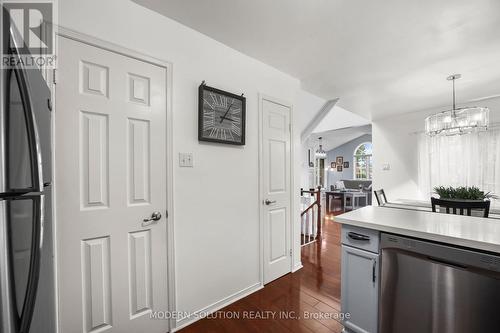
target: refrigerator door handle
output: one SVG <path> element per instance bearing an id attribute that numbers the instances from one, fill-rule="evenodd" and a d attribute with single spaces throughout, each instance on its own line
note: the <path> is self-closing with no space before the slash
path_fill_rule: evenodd
<path id="1" fill-rule="evenodd" d="M 44 195 L 40 195 L 38 198 L 38 204 L 34 212 L 34 221 L 31 251 L 29 270 L 25 300 L 24 301 L 19 326 L 19 333 L 28 333 L 33 315 L 34 311 L 40 272 L 40 265 L 43 235 L 44 211 Z"/>
<path id="2" fill-rule="evenodd" d="M 27 79 L 27 76 L 25 70 L 22 66 L 22 62 L 20 60 L 14 69 L 19 85 L 20 93 L 21 93 L 24 106 L 27 112 L 26 117 L 30 150 L 33 185 L 33 192 L 39 192 L 43 191 L 42 161 L 41 148 L 33 105 Z M 18 44 L 12 52 L 12 54 L 19 58 L 18 52 L 17 54 Z M 12 37 L 14 41 L 16 40 Z"/>

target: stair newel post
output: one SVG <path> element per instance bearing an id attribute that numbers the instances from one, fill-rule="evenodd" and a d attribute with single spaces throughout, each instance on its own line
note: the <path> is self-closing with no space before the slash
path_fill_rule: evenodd
<path id="1" fill-rule="evenodd" d="M 318 212 L 317 217 L 317 237 L 320 237 L 321 233 L 321 186 L 318 186 L 316 195 L 317 209 Z"/>

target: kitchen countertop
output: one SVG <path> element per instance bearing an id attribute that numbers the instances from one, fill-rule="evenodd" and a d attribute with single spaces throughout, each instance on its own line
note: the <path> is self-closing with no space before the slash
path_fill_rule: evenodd
<path id="1" fill-rule="evenodd" d="M 334 220 L 339 223 L 357 226 L 386 232 L 456 245 L 476 249 L 500 253 L 500 221 L 496 219 L 491 219 L 429 212 L 425 211 L 412 210 L 384 207 L 368 206 L 341 215 L 335 216 Z"/>

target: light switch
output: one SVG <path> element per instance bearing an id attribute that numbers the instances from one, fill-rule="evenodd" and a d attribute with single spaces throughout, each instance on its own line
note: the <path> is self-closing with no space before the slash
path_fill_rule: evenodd
<path id="1" fill-rule="evenodd" d="M 191 153 L 179 153 L 179 166 L 182 167 L 193 167 L 193 154 Z"/>

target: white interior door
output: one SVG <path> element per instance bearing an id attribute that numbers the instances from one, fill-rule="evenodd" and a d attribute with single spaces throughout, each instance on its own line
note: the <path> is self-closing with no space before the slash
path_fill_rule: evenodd
<path id="1" fill-rule="evenodd" d="M 264 283 L 267 283 L 291 271 L 291 246 L 290 235 L 291 201 L 290 151 L 291 147 L 290 118 L 291 108 L 263 97 L 261 106 L 262 132 L 262 170 L 261 175 L 262 179 L 263 217 L 264 259 Z"/>
<path id="2" fill-rule="evenodd" d="M 58 258 L 61 332 L 163 332 L 168 331 L 168 321 L 150 319 L 150 311 L 168 311 L 167 288 L 166 185 L 166 69 L 63 37 L 59 37 L 59 50 L 56 91 L 56 205 L 58 236 Z M 158 220 L 142 221 L 152 216 L 154 211 L 162 215 Z"/>

